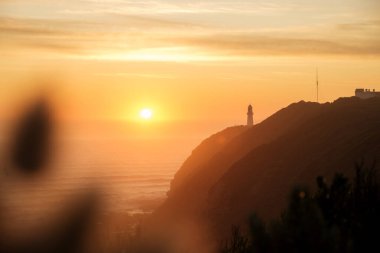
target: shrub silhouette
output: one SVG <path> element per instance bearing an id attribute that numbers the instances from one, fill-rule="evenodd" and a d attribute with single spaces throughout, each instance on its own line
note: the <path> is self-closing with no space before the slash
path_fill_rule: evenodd
<path id="1" fill-rule="evenodd" d="M 266 224 L 254 214 L 251 218 L 249 223 L 250 233 L 246 238 L 250 252 L 266 253 L 274 252 L 379 252 L 379 236 L 377 232 L 380 225 L 380 198 L 378 181 L 374 164 L 368 168 L 364 168 L 363 164 L 357 164 L 355 176 L 352 181 L 342 174 L 336 174 L 330 185 L 326 181 L 323 177 L 316 178 L 317 190 L 312 196 L 305 188 L 299 187 L 294 189 L 290 195 L 288 206 L 279 219 Z M 231 253 L 240 251 L 235 251 L 230 248 L 223 247 L 221 251 Z M 236 240 L 234 233 L 228 241 L 232 242 Z"/>
<path id="2" fill-rule="evenodd" d="M 249 252 L 248 245 L 248 238 L 244 237 L 239 227 L 237 226 L 233 226 L 231 230 L 232 236 L 230 240 L 224 242 L 224 245 L 221 252 L 224 253 L 247 253 Z"/>

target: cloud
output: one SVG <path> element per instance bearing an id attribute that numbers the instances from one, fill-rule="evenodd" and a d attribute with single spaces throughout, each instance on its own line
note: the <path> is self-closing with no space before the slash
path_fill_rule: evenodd
<path id="1" fill-rule="evenodd" d="M 52 29 L 51 24 L 49 29 L 49 22 L 42 20 L 32 19 L 28 19 L 8 18 L 0 17 L 0 33 L 6 35 L 28 35 L 38 36 L 45 35 L 56 35 L 61 34 L 64 32 L 59 30 L 58 32 L 56 28 Z"/>
<path id="2" fill-rule="evenodd" d="M 175 75 L 163 74 L 158 74 L 144 73 L 126 72 L 105 72 L 101 73 L 95 73 L 95 75 L 102 76 L 113 76 L 130 77 L 152 79 L 176 79 L 176 77 Z"/>
<path id="3" fill-rule="evenodd" d="M 320 38 L 284 37 L 279 37 L 275 35 L 264 35 L 248 33 L 243 33 L 237 34 L 235 33 L 225 34 L 203 35 L 204 36 L 176 38 L 174 43 L 179 43 L 201 49 L 207 49 L 214 53 L 245 56 L 249 57 L 257 55 L 289 55 L 287 56 L 298 55 L 373 55 L 380 56 L 380 39 L 372 41 L 350 40 L 352 41 L 337 41 L 327 38 Z"/>
<path id="4" fill-rule="evenodd" d="M 81 1 L 84 8 L 78 10 L 77 8 L 71 9 L 66 9 L 64 13 L 79 14 L 120 13 L 126 13 L 134 15 L 181 14 L 239 14 L 243 13 L 250 14 L 264 14 L 275 13 L 293 10 L 296 5 L 290 1 L 288 1 L 279 3 L 275 1 L 251 1 L 225 0 L 221 1 L 217 0 L 211 1 L 155 1 L 151 0 L 147 1 L 124 1 L 112 0 L 104 2 L 91 0 Z"/>
<path id="5" fill-rule="evenodd" d="M 157 29 L 165 30 L 176 29 L 183 29 L 188 28 L 193 29 L 204 28 L 205 26 L 200 25 L 192 23 L 172 20 L 161 18 L 146 16 L 141 16 L 119 13 L 108 13 L 106 17 L 109 17 L 109 22 L 115 25 L 119 25 L 125 28 L 129 28 L 150 29 L 148 30 Z"/>
<path id="6" fill-rule="evenodd" d="M 337 29 L 339 29 L 341 31 L 358 31 L 362 32 L 365 31 L 374 30 L 378 32 L 380 32 L 380 20 L 378 19 L 374 19 L 376 20 L 369 20 L 361 22 L 356 22 L 339 24 L 337 25 Z"/>
<path id="7" fill-rule="evenodd" d="M 196 25 L 153 17 L 137 16 L 125 14 L 107 15 L 102 18 L 85 20 L 63 19 L 8 18 L 0 17 L 0 35 L 2 39 L 2 45 L 14 49 L 21 47 L 70 55 L 88 56 L 93 58 L 97 56 L 111 55 L 118 56 L 113 58 L 118 59 L 124 55 L 134 58 L 149 59 L 190 59 L 198 60 L 217 59 L 239 59 L 265 55 L 280 56 L 325 55 L 380 56 L 380 39 L 377 35 L 380 30 L 380 20 L 369 20 L 361 22 L 344 23 L 329 27 L 332 32 L 328 33 L 326 26 L 317 31 L 315 27 L 292 28 L 291 33 L 285 29 L 256 31 L 249 30 L 235 31 Z M 180 50 L 162 50 L 162 48 L 180 48 Z"/>
<path id="8" fill-rule="evenodd" d="M 147 17 L 134 16 L 123 14 L 115 14 L 92 20 L 51 19 L 21 18 L 0 17 L 0 35 L 3 41 L 14 42 L 21 45 L 42 48 L 49 45 L 58 50 L 61 48 L 81 48 L 85 51 L 93 51 L 99 49 L 105 49 L 125 50 L 129 48 L 149 47 L 162 46 L 162 42 L 159 38 L 164 34 L 173 33 L 184 30 L 203 29 L 199 26 L 186 23 Z"/>
<path id="9" fill-rule="evenodd" d="M 68 23 L 60 21 L 38 19 L 8 18 L 0 18 L 0 35 L 2 38 L 2 49 L 7 51 L 8 55 L 10 52 L 19 53 L 19 48 L 23 49 L 28 48 L 40 51 L 44 51 L 77 54 L 82 53 L 83 45 L 75 42 L 75 37 L 78 41 L 77 33 L 67 28 Z M 25 50 L 21 51 L 25 53 Z"/>

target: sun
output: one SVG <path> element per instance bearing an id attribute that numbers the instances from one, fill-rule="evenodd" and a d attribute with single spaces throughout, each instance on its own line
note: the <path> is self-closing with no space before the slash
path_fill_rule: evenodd
<path id="1" fill-rule="evenodd" d="M 145 108 L 141 110 L 139 114 L 142 119 L 147 120 L 151 119 L 153 117 L 153 113 L 152 109 L 148 108 Z"/>

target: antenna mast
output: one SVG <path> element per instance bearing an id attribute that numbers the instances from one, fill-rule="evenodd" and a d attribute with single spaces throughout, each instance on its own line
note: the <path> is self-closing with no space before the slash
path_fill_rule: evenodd
<path id="1" fill-rule="evenodd" d="M 319 79 L 318 72 L 318 68 L 317 66 L 316 73 L 316 82 L 317 96 L 317 103 L 319 103 Z"/>

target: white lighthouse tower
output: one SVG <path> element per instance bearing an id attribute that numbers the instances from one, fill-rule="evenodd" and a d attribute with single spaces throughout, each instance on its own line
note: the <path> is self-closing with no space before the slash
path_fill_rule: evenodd
<path id="1" fill-rule="evenodd" d="M 253 126 L 254 122 L 253 121 L 253 110 L 252 105 L 250 105 L 248 106 L 247 119 L 247 126 Z"/>

